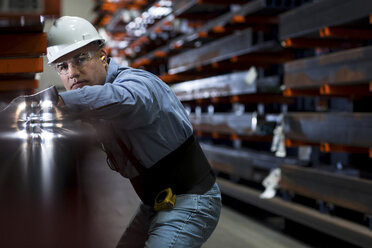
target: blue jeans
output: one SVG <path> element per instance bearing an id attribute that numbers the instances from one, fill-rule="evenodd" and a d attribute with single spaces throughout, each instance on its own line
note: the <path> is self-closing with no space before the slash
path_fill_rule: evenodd
<path id="1" fill-rule="evenodd" d="M 199 247 L 206 241 L 214 230 L 218 222 L 221 208 L 221 194 L 218 186 L 216 183 L 204 195 L 190 194 L 177 195 L 175 206 L 172 210 L 167 210 L 158 212 L 154 212 L 153 208 L 142 204 L 138 207 L 137 211 L 118 243 L 117 247 L 126 247 L 130 248 L 141 247 L 157 248 L 184 247 L 186 248 Z"/>

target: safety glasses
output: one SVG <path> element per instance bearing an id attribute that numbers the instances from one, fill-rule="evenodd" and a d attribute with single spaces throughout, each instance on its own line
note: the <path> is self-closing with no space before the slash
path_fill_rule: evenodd
<path id="1" fill-rule="evenodd" d="M 78 69 L 82 68 L 84 66 L 96 55 L 98 51 L 91 51 L 87 52 L 81 53 L 66 61 L 54 64 L 54 66 L 56 70 L 59 75 L 67 75 L 69 70 L 69 65 L 73 66 Z"/>

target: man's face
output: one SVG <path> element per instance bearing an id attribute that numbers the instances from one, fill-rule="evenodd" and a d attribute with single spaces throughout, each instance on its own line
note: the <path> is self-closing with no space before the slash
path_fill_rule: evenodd
<path id="1" fill-rule="evenodd" d="M 68 54 L 58 59 L 55 63 L 56 69 L 60 77 L 63 84 L 67 91 L 84 87 L 82 86 L 103 85 L 106 78 L 108 64 L 107 63 L 106 54 L 104 50 L 98 48 L 96 44 L 92 44 L 83 47 Z"/>

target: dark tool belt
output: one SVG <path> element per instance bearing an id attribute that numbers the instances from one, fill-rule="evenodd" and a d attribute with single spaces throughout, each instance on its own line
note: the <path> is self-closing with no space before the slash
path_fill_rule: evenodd
<path id="1" fill-rule="evenodd" d="M 175 194 L 203 194 L 210 189 L 215 182 L 216 178 L 197 140 L 193 134 L 179 147 L 168 155 L 163 158 L 150 168 L 145 170 L 138 176 L 131 179 L 130 180 L 136 192 L 145 205 L 153 206 L 156 197 L 159 192 L 170 187 Z"/>

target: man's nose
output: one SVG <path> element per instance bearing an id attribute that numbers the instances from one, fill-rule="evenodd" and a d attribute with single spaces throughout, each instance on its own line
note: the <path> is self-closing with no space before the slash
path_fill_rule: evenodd
<path id="1" fill-rule="evenodd" d="M 72 63 L 68 63 L 68 68 L 67 72 L 69 77 L 71 78 L 75 77 L 79 75 L 79 70 L 77 66 Z"/>

